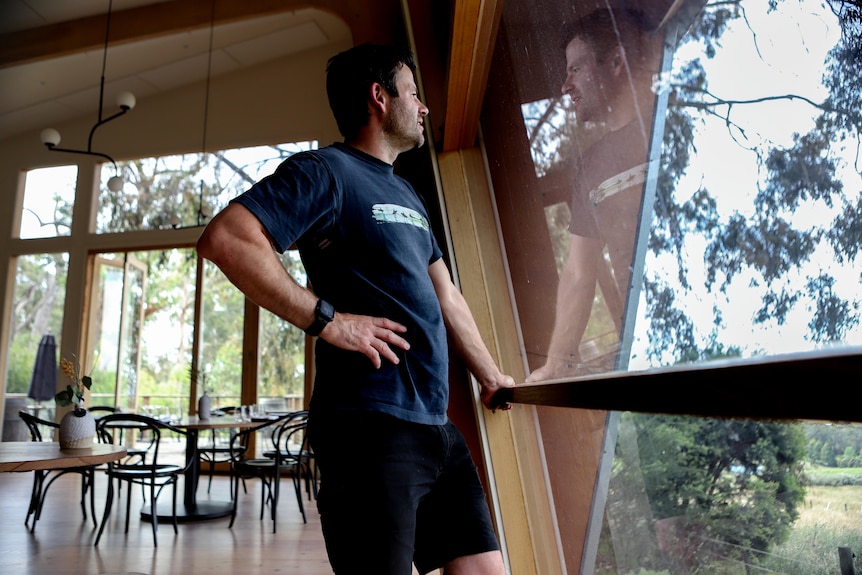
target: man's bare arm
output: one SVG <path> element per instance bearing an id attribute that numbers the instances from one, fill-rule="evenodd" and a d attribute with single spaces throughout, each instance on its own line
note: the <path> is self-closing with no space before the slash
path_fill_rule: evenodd
<path id="1" fill-rule="evenodd" d="M 231 204 L 214 218 L 206 228 L 198 241 L 197 248 L 200 255 L 216 264 L 230 281 L 255 303 L 296 326 L 304 329 L 313 323 L 317 296 L 305 287 L 298 285 L 283 267 L 274 250 L 270 237 L 257 218 L 240 204 Z M 336 312 L 335 319 L 324 328 L 319 337 L 338 347 L 364 353 L 378 369 L 384 359 L 397 364 L 399 360 L 390 346 L 407 350 L 410 344 L 398 334 L 407 330 L 404 326 L 385 318 L 376 318 Z"/>
<path id="2" fill-rule="evenodd" d="M 527 378 L 528 382 L 560 378 L 575 375 L 577 365 L 580 361 L 579 348 L 591 311 L 596 287 L 597 266 L 601 255 L 601 242 L 597 239 L 571 234 L 569 254 L 558 285 L 555 322 L 545 365 L 536 370 Z"/>
<path id="3" fill-rule="evenodd" d="M 484 342 L 470 310 L 462 294 L 453 283 L 448 269 L 441 258 L 428 267 L 442 310 L 443 317 L 452 346 L 465 361 L 468 368 L 480 384 L 482 402 L 486 407 L 491 408 L 491 400 L 498 389 L 505 387 L 514 387 L 514 379 L 500 371 Z M 512 406 L 506 405 L 502 409 L 508 409 Z"/>

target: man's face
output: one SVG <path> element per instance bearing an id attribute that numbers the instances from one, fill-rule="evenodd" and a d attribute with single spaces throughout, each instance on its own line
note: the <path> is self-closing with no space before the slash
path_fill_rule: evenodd
<path id="1" fill-rule="evenodd" d="M 607 67 L 597 62 L 594 52 L 588 44 L 581 39 L 576 37 L 570 41 L 566 48 L 566 76 L 561 89 L 562 93 L 569 96 L 572 100 L 578 122 L 600 121 L 608 115 L 609 94 L 607 92 L 610 86 L 610 73 Z"/>
<path id="2" fill-rule="evenodd" d="M 407 66 L 401 66 L 396 75 L 396 86 L 399 96 L 390 98 L 390 107 L 384 121 L 383 130 L 393 144 L 401 151 L 406 151 L 420 146 L 425 142 L 424 129 L 424 118 L 430 110 L 418 99 L 417 89 L 413 73 Z"/>

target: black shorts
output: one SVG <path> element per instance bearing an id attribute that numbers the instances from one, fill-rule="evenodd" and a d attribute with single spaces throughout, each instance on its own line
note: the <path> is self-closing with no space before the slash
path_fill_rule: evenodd
<path id="1" fill-rule="evenodd" d="M 421 574 L 440 568 L 455 558 L 499 549 L 481 483 L 462 434 L 450 423 L 440 426 L 409 423 L 378 412 L 350 412 L 324 419 L 313 415 L 309 420 L 309 439 L 322 475 L 318 503 L 328 556 L 336 574 L 410 575 L 413 563 Z"/>

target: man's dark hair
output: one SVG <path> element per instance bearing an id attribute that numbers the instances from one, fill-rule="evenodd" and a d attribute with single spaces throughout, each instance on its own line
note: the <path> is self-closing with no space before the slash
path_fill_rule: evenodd
<path id="1" fill-rule="evenodd" d="M 398 96 L 395 80 L 397 72 L 404 66 L 415 72 L 415 65 L 413 55 L 409 49 L 369 44 L 363 44 L 338 54 L 330 59 L 327 66 L 327 79 L 326 86 L 329 103 L 340 132 L 348 140 L 354 138 L 362 127 L 368 123 L 369 113 L 367 106 L 370 86 L 375 82 L 381 84 L 390 95 Z"/>
<path id="2" fill-rule="evenodd" d="M 561 34 L 561 47 L 563 51 L 574 38 L 581 38 L 592 50 L 598 63 L 604 63 L 618 45 L 622 46 L 630 56 L 640 55 L 642 38 L 646 32 L 644 15 L 640 12 L 631 9 L 623 10 L 615 10 L 600 8 L 575 21 L 564 24 Z"/>

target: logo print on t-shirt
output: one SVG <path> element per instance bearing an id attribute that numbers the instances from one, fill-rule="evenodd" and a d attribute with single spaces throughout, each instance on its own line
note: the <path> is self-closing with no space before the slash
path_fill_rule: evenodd
<path id="1" fill-rule="evenodd" d="M 378 224 L 403 223 L 415 226 L 427 231 L 430 229 L 429 223 L 423 215 L 415 210 L 402 206 L 394 204 L 376 204 L 372 206 L 372 216 Z"/>

